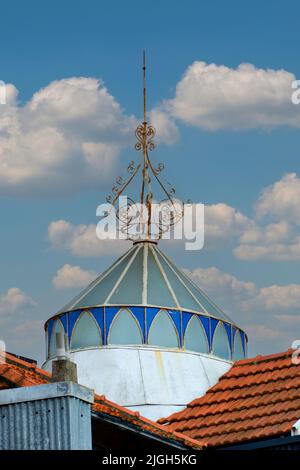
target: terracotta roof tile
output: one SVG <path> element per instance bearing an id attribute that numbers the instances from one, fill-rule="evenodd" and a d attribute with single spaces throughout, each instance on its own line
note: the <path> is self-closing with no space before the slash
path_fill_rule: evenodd
<path id="1" fill-rule="evenodd" d="M 292 363 L 292 349 L 282 353 L 265 356 L 261 356 L 236 362 L 230 370 L 220 378 L 219 382 L 203 396 L 192 401 L 185 409 L 160 420 L 159 423 L 167 425 L 167 427 L 185 434 L 204 443 L 208 446 L 220 446 L 258 439 L 274 437 L 289 434 L 293 425 L 300 417 L 300 366 Z"/>
<path id="2" fill-rule="evenodd" d="M 199 439 L 195 440 L 184 434 L 174 431 L 170 428 L 157 423 L 140 415 L 140 413 L 135 411 L 130 410 L 106 399 L 106 397 L 95 395 L 95 402 L 93 406 L 93 411 L 96 413 L 102 413 L 117 417 L 134 425 L 142 429 L 162 437 L 180 442 L 185 445 L 199 450 L 203 448 L 203 446 Z"/>

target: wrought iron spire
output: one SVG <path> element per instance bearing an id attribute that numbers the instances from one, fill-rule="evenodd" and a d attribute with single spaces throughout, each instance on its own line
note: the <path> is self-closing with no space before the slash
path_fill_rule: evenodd
<path id="1" fill-rule="evenodd" d="M 151 170 L 149 155 L 149 152 L 155 148 L 155 144 L 153 141 L 155 134 L 155 130 L 153 126 L 149 125 L 148 126 L 147 117 L 146 72 L 146 58 L 145 51 L 143 51 L 143 102 L 144 118 L 143 123 L 136 128 L 135 134 L 138 140 L 135 146 L 135 150 L 142 151 L 143 157 L 142 180 L 141 194 L 139 199 L 143 209 L 144 204 L 147 212 L 147 238 L 151 235 L 150 231 L 153 195 L 151 188 L 151 176 L 149 172 L 149 166 Z M 142 218 L 143 220 L 143 213 Z"/>
<path id="2" fill-rule="evenodd" d="M 168 224 L 168 229 L 183 217 L 183 210 L 178 215 L 178 208 L 175 210 L 174 200 L 175 190 L 169 183 L 163 183 L 159 175 L 164 169 L 164 165 L 160 162 L 155 169 L 149 157 L 149 152 L 155 149 L 156 145 L 154 139 L 156 131 L 154 127 L 148 123 L 147 110 L 147 93 L 146 70 L 146 55 L 143 50 L 143 64 L 142 68 L 143 76 L 143 122 L 139 124 L 135 131 L 135 135 L 137 139 L 135 146 L 135 150 L 142 152 L 142 161 L 137 166 L 134 161 L 130 162 L 127 171 L 131 174 L 126 182 L 121 176 L 116 179 L 116 184 L 112 189 L 112 194 L 105 199 L 115 207 L 120 196 L 123 195 L 125 190 L 140 171 L 142 178 L 140 193 L 140 204 L 141 210 L 138 222 L 128 215 L 130 210 L 136 203 L 130 197 L 127 208 L 117 211 L 118 220 L 123 222 L 123 232 L 125 228 L 128 235 L 130 227 L 137 225 L 141 226 L 142 239 L 152 240 L 161 238 Z M 158 224 L 154 222 L 155 228 L 153 225 L 153 207 L 152 176 L 159 185 L 164 195 L 163 199 L 159 204 L 169 202 L 172 206 L 172 210 L 169 209 L 169 220 L 164 214 L 165 219 Z M 129 235 L 128 239 L 133 239 Z"/>

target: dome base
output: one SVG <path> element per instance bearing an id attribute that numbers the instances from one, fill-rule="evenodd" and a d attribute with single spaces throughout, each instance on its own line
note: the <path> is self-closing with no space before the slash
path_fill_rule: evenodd
<path id="1" fill-rule="evenodd" d="M 86 349 L 70 352 L 70 359 L 77 364 L 78 376 L 79 383 L 95 390 L 97 394 L 104 395 L 110 400 L 118 404 L 140 412 L 143 415 L 151 419 L 156 420 L 182 408 L 195 398 L 201 396 L 218 381 L 219 377 L 230 369 L 232 362 L 224 360 L 209 354 L 198 353 L 177 349 L 169 349 L 146 346 L 121 346 L 117 345 Z M 52 360 L 47 360 L 43 366 L 45 370 L 51 371 Z"/>

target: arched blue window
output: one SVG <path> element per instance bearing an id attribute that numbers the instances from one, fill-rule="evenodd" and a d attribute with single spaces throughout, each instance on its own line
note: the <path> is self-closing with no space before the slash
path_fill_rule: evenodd
<path id="1" fill-rule="evenodd" d="M 238 330 L 235 335 L 234 344 L 233 356 L 233 360 L 237 360 L 244 359 L 245 357 L 241 336 L 241 334 Z"/>
<path id="2" fill-rule="evenodd" d="M 137 345 L 143 343 L 142 333 L 139 325 L 137 321 L 133 315 L 129 310 L 122 309 L 115 317 L 110 328 L 110 332 L 108 342 L 108 344 L 133 345 Z"/>
<path id="3" fill-rule="evenodd" d="M 184 346 L 186 350 L 208 353 L 209 351 L 208 347 L 208 343 L 205 332 L 200 319 L 195 315 L 190 319 L 190 320 L 187 326 L 184 338 Z"/>
<path id="4" fill-rule="evenodd" d="M 55 357 L 56 355 L 56 334 L 59 333 L 65 335 L 65 331 L 62 322 L 58 319 L 54 322 L 53 326 L 52 331 L 49 348 L 49 357 Z"/>
<path id="5" fill-rule="evenodd" d="M 153 321 L 149 331 L 148 340 L 148 344 L 158 346 L 169 348 L 179 348 L 179 343 L 176 328 L 169 314 L 164 311 L 160 311 L 156 316 Z"/>
<path id="6" fill-rule="evenodd" d="M 98 346 L 102 345 L 102 339 L 100 329 L 96 321 L 90 312 L 84 311 L 78 318 L 72 333 L 70 348 L 73 349 L 80 349 L 89 347 Z"/>
<path id="7" fill-rule="evenodd" d="M 214 333 L 213 342 L 213 354 L 216 356 L 222 357 L 222 358 L 230 360 L 231 356 L 229 343 L 227 333 L 225 328 L 222 322 L 219 322 L 219 323 Z"/>

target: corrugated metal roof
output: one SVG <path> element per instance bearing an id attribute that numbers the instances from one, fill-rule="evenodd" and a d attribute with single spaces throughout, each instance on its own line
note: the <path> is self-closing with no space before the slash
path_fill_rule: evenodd
<path id="1" fill-rule="evenodd" d="M 69 396 L 55 397 L 48 399 L 41 399 L 34 401 L 27 401 L 0 406 L 1 411 L 0 430 L 0 450 L 91 450 L 91 418 L 90 405 L 76 398 Z"/>
<path id="2" fill-rule="evenodd" d="M 218 307 L 212 302 L 204 292 L 159 249 L 155 243 L 147 242 L 140 242 L 135 244 L 108 269 L 70 302 L 61 309 L 58 313 L 96 306 L 127 305 L 133 305 L 153 306 L 165 308 L 177 308 L 183 310 L 198 312 L 233 323 L 231 319 Z"/>

